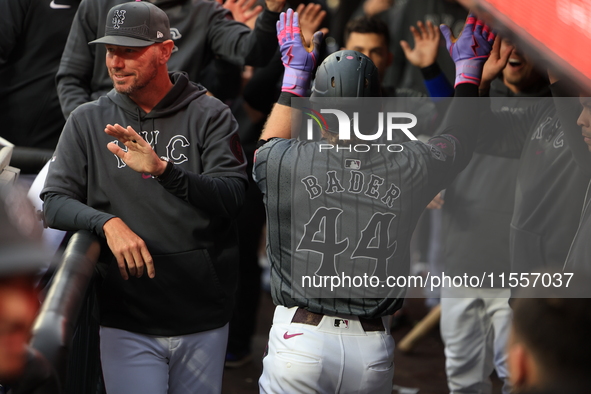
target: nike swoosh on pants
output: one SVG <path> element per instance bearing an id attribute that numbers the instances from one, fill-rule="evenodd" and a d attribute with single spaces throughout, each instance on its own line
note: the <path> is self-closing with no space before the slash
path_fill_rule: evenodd
<path id="1" fill-rule="evenodd" d="M 286 331 L 284 335 L 283 336 L 284 339 L 289 339 L 296 336 L 301 335 L 303 335 L 303 333 L 290 334 L 289 335 L 287 331 Z"/>

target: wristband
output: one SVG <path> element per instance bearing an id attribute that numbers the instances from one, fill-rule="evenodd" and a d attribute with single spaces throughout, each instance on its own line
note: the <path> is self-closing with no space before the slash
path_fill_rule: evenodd
<path id="1" fill-rule="evenodd" d="M 169 175 L 172 171 L 174 166 L 171 160 L 166 157 L 161 155 L 160 160 L 167 162 L 166 168 L 165 169 L 162 174 L 158 175 L 159 176 L 154 176 L 158 181 L 159 182 L 163 182 Z"/>
<path id="2" fill-rule="evenodd" d="M 291 107 L 291 98 L 295 97 L 299 97 L 291 92 L 283 91 L 280 95 L 277 102 L 278 104 L 286 106 Z"/>

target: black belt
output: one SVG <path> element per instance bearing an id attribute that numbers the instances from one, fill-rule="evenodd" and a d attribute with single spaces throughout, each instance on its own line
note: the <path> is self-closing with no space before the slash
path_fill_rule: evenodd
<path id="1" fill-rule="evenodd" d="M 308 324 L 309 325 L 318 326 L 322 319 L 326 315 L 311 312 L 302 308 L 298 308 L 295 313 L 293 317 L 291 322 L 294 323 Z M 382 318 L 368 318 L 358 317 L 359 320 L 363 329 L 367 332 L 376 331 L 385 331 L 383 323 Z M 339 319 L 338 318 L 339 322 L 344 319 Z"/>

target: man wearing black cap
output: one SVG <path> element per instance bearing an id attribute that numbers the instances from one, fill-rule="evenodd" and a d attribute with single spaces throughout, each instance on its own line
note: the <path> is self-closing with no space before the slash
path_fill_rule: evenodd
<path id="1" fill-rule="evenodd" d="M 237 240 L 234 220 L 243 201 L 246 182 L 244 158 L 237 133 L 237 125 L 228 108 L 206 94 L 204 88 L 189 81 L 185 73 L 168 73 L 167 62 L 173 50 L 168 18 L 162 10 L 148 2 L 131 2 L 115 6 L 109 11 L 105 36 L 92 42 L 106 46 L 106 65 L 114 87 L 107 95 L 77 108 L 69 117 L 51 163 L 43 195 L 47 224 L 65 230 L 87 229 L 104 238 L 98 267 L 102 280 L 98 291 L 100 314 L 101 358 L 107 393 L 220 393 L 228 328 L 237 276 Z"/>
<path id="2" fill-rule="evenodd" d="M 201 0 L 150 0 L 168 15 L 170 22 L 170 37 L 174 42 L 174 50 L 169 62 L 169 70 L 174 71 L 186 71 L 191 81 L 202 82 L 202 71 L 212 59 L 217 58 L 240 65 L 265 66 L 276 51 L 275 26 L 278 16 L 285 4 L 285 0 L 266 0 L 266 8 L 260 16 L 253 31 L 242 23 L 232 20 L 231 14 L 215 1 Z M 102 59 L 105 54 L 103 46 L 88 47 L 87 43 L 105 35 L 105 21 L 112 18 L 106 14 L 110 8 L 124 2 L 126 0 L 86 0 L 81 3 L 72 25 L 56 78 L 59 98 L 63 113 L 66 118 L 78 105 L 96 99 L 109 91 L 111 84 Z"/>
<path id="3" fill-rule="evenodd" d="M 310 112 L 321 126 L 322 141 L 307 141 L 291 139 L 292 98 L 306 96 L 311 76 L 316 64 L 320 35 L 315 35 L 309 49 L 303 45 L 296 15 L 289 10 L 279 18 L 278 35 L 285 68 L 282 93 L 265 126 L 252 175 L 263 193 L 267 212 L 267 250 L 271 267 L 271 293 L 276 307 L 259 386 L 262 393 L 392 393 L 394 344 L 388 319 L 402 304 L 406 285 L 386 287 L 385 275 L 404 277 L 410 271 L 410 236 L 424 208 L 434 195 L 452 181 L 454 176 L 466 166 L 476 143 L 476 133 L 472 133 L 481 70 L 494 42 L 494 34 L 471 14 L 460 37 L 449 39 L 448 48 L 457 66 L 456 96 L 468 96 L 467 101 L 453 101 L 442 134 L 429 140 L 427 144 L 414 140 L 399 144 L 397 149 L 391 150 L 382 144 L 381 150 L 366 150 L 375 129 L 356 127 L 354 135 L 341 135 L 342 115 L 334 107 L 345 102 L 349 109 L 357 103 L 357 116 L 366 108 L 359 108 L 359 104 L 380 93 L 378 70 L 368 57 L 356 51 L 338 51 L 327 57 L 317 70 L 309 104 L 303 104 L 303 113 Z M 334 278 L 344 280 L 333 288 Z M 338 128 L 330 121 L 339 118 Z"/>

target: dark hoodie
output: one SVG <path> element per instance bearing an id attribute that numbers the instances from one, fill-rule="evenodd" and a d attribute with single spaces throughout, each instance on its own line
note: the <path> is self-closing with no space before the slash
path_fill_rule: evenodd
<path id="1" fill-rule="evenodd" d="M 571 149 L 565 144 L 563 128 L 559 120 L 554 103 L 551 98 L 540 98 L 536 104 L 528 107 L 522 112 L 497 112 L 495 117 L 482 118 L 480 125 L 480 152 L 509 157 L 520 157 L 520 163 L 517 175 L 515 202 L 510 231 L 511 271 L 521 273 L 535 272 L 543 268 L 561 268 L 567 256 L 571 243 L 576 232 L 590 178 L 575 162 Z"/>
<path id="2" fill-rule="evenodd" d="M 228 322 L 233 304 L 233 294 L 236 285 L 237 241 L 234 220 L 242 203 L 246 183 L 245 162 L 237 133 L 237 125 L 228 108 L 216 99 L 208 96 L 201 86 L 191 83 L 183 73 L 175 73 L 170 75 L 174 85 L 171 90 L 148 115 L 125 95 L 113 91 L 98 100 L 81 106 L 72 113 L 66 124 L 50 167 L 42 197 L 48 225 L 65 230 L 87 229 L 104 237 L 102 228 L 105 222 L 115 216 L 121 218 L 146 244 L 154 260 L 156 275 L 155 279 L 131 277 L 127 282 L 122 279 L 115 260 L 106 243 L 102 249 L 99 270 L 103 279 L 99 292 L 102 325 L 145 334 L 170 336 L 199 332 L 220 327 Z M 133 126 L 160 156 L 165 156 L 174 163 L 174 171 L 161 183 L 148 174 L 141 174 L 129 168 L 107 149 L 106 145 L 115 139 L 102 131 L 108 123 Z"/>
<path id="3" fill-rule="evenodd" d="M 591 273 L 591 244 L 589 241 L 591 238 L 591 195 L 590 191 L 591 187 L 591 155 L 583 139 L 581 126 L 576 123 L 582 110 L 578 97 L 569 97 L 571 93 L 568 88 L 568 84 L 558 82 L 553 85 L 553 95 L 558 114 L 565 133 L 565 139 L 569 148 L 572 152 L 574 161 L 577 163 L 580 170 L 589 177 L 585 194 L 584 205 L 582 209 L 578 226 L 570 247 L 563 269 L 566 272 L 584 272 Z"/>
<path id="4" fill-rule="evenodd" d="M 163 10 L 169 17 L 172 37 L 175 47 L 168 63 L 169 71 L 186 71 L 191 81 L 201 82 L 201 73 L 205 66 L 215 57 L 242 65 L 265 66 L 278 48 L 275 25 L 280 14 L 266 10 L 259 17 L 255 29 L 251 31 L 247 26 L 231 19 L 231 14 L 215 1 L 203 0 L 154 0 L 150 1 Z M 107 93 L 112 87 L 112 82 L 109 78 L 105 62 L 105 45 L 88 45 L 88 42 L 104 36 L 107 13 L 113 6 L 127 2 L 129 0 L 86 0 L 81 3 L 72 25 L 56 77 L 60 102 L 65 118 L 80 104 L 93 100 Z"/>

